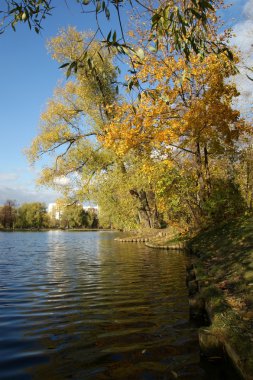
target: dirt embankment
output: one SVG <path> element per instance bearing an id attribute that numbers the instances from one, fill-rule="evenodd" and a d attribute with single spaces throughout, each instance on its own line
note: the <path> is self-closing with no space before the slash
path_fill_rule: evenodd
<path id="1" fill-rule="evenodd" d="M 253 218 L 242 218 L 242 219 L 225 224 L 201 233 L 191 240 L 188 246 L 191 253 L 191 260 L 192 264 L 188 269 L 188 279 L 190 298 L 191 314 L 201 313 L 201 309 L 206 309 L 211 323 L 209 327 L 200 329 L 199 335 L 201 348 L 206 354 L 214 355 L 221 351 L 225 351 L 244 379 L 253 380 Z"/>

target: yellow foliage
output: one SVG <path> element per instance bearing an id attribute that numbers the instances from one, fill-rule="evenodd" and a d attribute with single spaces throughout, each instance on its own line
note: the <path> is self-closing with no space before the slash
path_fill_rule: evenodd
<path id="1" fill-rule="evenodd" d="M 101 138 L 106 147 L 112 148 L 121 156 L 125 154 L 130 150 L 142 148 L 147 149 L 164 149 L 164 146 L 184 146 L 191 150 L 196 141 L 204 144 L 212 145 L 212 149 L 220 143 L 230 144 L 234 142 L 240 134 L 248 133 L 246 123 L 240 119 L 240 113 L 232 108 L 232 101 L 238 94 L 235 85 L 229 83 L 227 79 L 235 73 L 234 66 L 224 54 L 217 55 L 211 54 L 204 59 L 197 55 L 192 55 L 190 63 L 186 63 L 183 59 L 171 56 L 159 56 L 146 53 L 136 77 L 141 81 L 146 82 L 155 87 L 149 96 L 143 93 L 139 102 L 135 107 L 127 103 L 116 105 L 114 109 L 114 117 L 106 127 L 107 134 Z"/>

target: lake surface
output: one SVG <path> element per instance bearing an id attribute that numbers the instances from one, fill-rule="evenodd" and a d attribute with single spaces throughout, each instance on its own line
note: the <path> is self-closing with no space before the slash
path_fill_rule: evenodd
<path id="1" fill-rule="evenodd" d="M 146 380 L 167 379 L 195 380 L 202 379 L 227 379 L 220 366 L 200 363 L 197 339 L 197 329 L 189 323 L 189 316 L 187 292 L 185 284 L 185 270 L 186 258 L 183 253 L 149 249 L 141 244 L 121 243 L 114 241 L 116 234 L 108 232 L 75 232 L 52 231 L 48 232 L 0 232 L 0 379 L 23 380 L 32 379 L 36 380 L 89 379 L 107 380 L 116 379 Z"/>

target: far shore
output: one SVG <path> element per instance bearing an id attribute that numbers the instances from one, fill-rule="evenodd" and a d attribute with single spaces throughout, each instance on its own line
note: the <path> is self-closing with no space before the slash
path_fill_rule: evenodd
<path id="1" fill-rule="evenodd" d="M 71 228 L 66 229 L 62 228 L 26 228 L 28 229 L 14 228 L 10 229 L 0 228 L 0 232 L 42 232 L 55 231 L 74 232 L 99 232 L 97 231 L 104 232 L 119 232 L 119 230 L 95 228 L 94 229 L 90 228 L 75 228 L 71 229 Z"/>

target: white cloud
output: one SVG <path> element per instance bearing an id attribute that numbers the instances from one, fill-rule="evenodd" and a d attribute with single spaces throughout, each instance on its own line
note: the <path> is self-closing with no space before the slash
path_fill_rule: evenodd
<path id="1" fill-rule="evenodd" d="M 35 188 L 34 181 L 28 169 L 20 168 L 15 171 L 6 172 L 2 171 L 0 173 L 0 205 L 5 203 L 7 199 L 15 200 L 17 204 L 21 204 L 27 202 L 42 202 L 47 204 L 54 201 L 61 196 L 59 193 L 53 190 L 45 188 Z"/>
<path id="2" fill-rule="evenodd" d="M 245 67 L 253 67 L 253 0 L 248 0 L 243 9 L 244 20 L 234 25 L 233 30 L 235 35 L 232 40 L 232 44 L 236 46 L 240 51 L 242 55 L 242 62 L 239 67 L 240 73 L 235 77 L 235 82 L 240 93 L 241 94 L 237 100 L 235 104 L 245 116 L 250 112 L 252 112 L 253 96 L 253 82 L 248 79 L 246 74 L 251 74 Z"/>
<path id="3" fill-rule="evenodd" d="M 243 11 L 244 14 L 247 19 L 249 19 L 253 20 L 253 0 L 249 0 L 245 5 Z"/>
<path id="4" fill-rule="evenodd" d="M 235 37 L 231 40 L 242 52 L 245 56 L 246 58 L 250 58 L 246 56 L 248 56 L 252 52 L 253 34 L 252 36 L 253 28 L 253 20 L 249 19 L 247 19 L 243 22 L 241 22 L 235 25 L 233 29 L 235 33 Z"/>
<path id="5" fill-rule="evenodd" d="M 54 183 L 55 184 L 61 186 L 65 186 L 69 184 L 70 183 L 70 179 L 64 176 L 62 176 L 55 178 Z"/>
<path id="6" fill-rule="evenodd" d="M 21 204 L 27 202 L 42 202 L 47 204 L 51 202 L 53 202 L 59 197 L 58 193 L 53 191 L 47 190 L 29 188 L 22 186 L 15 185 L 10 187 L 11 186 L 4 186 L 0 185 L 0 205 L 5 203 L 7 199 L 15 200 L 17 204 Z"/>
<path id="7" fill-rule="evenodd" d="M 0 172 L 0 183 L 8 183 L 14 181 L 16 181 L 18 179 L 18 175 L 16 173 L 8 172 L 10 173 L 6 172 Z"/>

